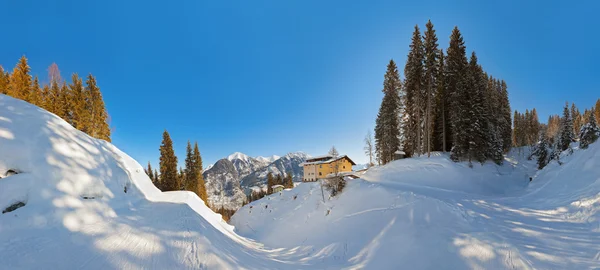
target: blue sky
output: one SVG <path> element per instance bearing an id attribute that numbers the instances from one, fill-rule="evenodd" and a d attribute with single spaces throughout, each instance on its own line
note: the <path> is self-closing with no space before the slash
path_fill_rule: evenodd
<path id="1" fill-rule="evenodd" d="M 412 30 L 416 23 L 422 28 L 429 18 L 434 23 L 441 47 L 446 49 L 451 29 L 457 24 L 465 38 L 468 51 L 476 50 L 480 62 L 488 73 L 508 81 L 512 110 L 536 107 L 543 122 L 550 113 L 559 113 L 566 100 L 573 101 L 580 107 L 591 107 L 600 96 L 598 17 L 599 4 L 594 1 L 518 1 L 449 1 L 443 2 L 357 1 L 50 1 L 0 1 L 0 23 L 3 35 L 0 50 L 0 65 L 11 69 L 23 53 L 29 58 L 33 72 L 45 80 L 47 67 L 55 61 L 66 78 L 74 71 L 84 76 L 90 72 L 96 76 L 112 119 L 113 143 L 143 164 L 150 160 L 156 165 L 163 130 L 168 129 L 174 141 L 176 154 L 183 160 L 186 140 L 198 141 L 206 165 L 237 150 L 255 156 L 301 151 L 314 155 L 325 153 L 332 145 L 361 163 L 367 160 L 362 151 L 364 136 L 373 126 L 382 95 L 382 82 L 387 63 L 392 57 L 403 70 Z"/>

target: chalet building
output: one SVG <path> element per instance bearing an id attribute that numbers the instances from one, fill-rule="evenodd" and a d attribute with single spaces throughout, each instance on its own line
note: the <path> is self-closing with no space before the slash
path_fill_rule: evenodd
<path id="1" fill-rule="evenodd" d="M 311 182 L 326 178 L 330 176 L 352 172 L 352 166 L 356 164 L 349 157 L 345 155 L 336 157 L 330 155 L 326 155 L 308 159 L 302 164 L 304 169 L 304 174 L 303 181 L 307 182 Z"/>

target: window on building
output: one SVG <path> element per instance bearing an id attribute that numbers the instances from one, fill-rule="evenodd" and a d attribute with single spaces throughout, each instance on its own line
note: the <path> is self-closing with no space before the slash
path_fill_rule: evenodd
<path id="1" fill-rule="evenodd" d="M 322 174 L 322 172 L 319 172 L 320 177 Z"/>
<path id="2" fill-rule="evenodd" d="M 343 170 L 344 169 L 347 167 L 343 166 Z"/>
<path id="3" fill-rule="evenodd" d="M 322 168 L 322 165 L 320 165 L 320 168 Z"/>

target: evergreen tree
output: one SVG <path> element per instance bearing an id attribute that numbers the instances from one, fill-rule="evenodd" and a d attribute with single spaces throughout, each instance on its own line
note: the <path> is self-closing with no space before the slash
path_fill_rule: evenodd
<path id="1" fill-rule="evenodd" d="M 88 94 L 89 98 L 86 103 L 87 105 L 89 118 L 88 120 L 89 126 L 88 130 L 88 134 L 96 138 L 111 142 L 110 135 L 111 137 L 111 131 L 109 127 L 108 120 L 108 115 L 102 95 L 94 77 L 90 74 L 89 74 L 86 81 L 86 91 Z"/>
<path id="2" fill-rule="evenodd" d="M 69 86 L 70 92 L 70 96 L 69 103 L 71 104 L 72 112 L 72 116 L 73 126 L 79 130 L 89 134 L 89 121 L 90 117 L 88 105 L 86 92 L 83 86 L 82 80 L 75 72 L 72 76 L 72 81 Z"/>
<path id="3" fill-rule="evenodd" d="M 186 190 L 194 192 L 197 192 L 198 182 L 197 184 L 198 177 L 196 176 L 197 172 L 195 167 L 196 163 L 194 159 L 192 147 L 190 141 L 188 140 L 186 148 L 185 169 L 184 188 Z"/>
<path id="4" fill-rule="evenodd" d="M 424 48 L 423 43 L 418 25 L 416 25 L 414 30 L 407 60 L 404 71 L 405 77 L 404 87 L 406 94 L 406 114 L 408 119 L 403 132 L 406 138 L 404 150 L 408 156 L 417 155 L 421 155 L 423 148 L 423 123 L 426 104 L 424 100 L 426 93 L 424 85 Z M 392 159 L 390 155 L 389 161 Z M 394 152 L 398 149 L 393 149 Z M 388 66 L 388 72 L 390 71 Z"/>
<path id="5" fill-rule="evenodd" d="M 458 28 L 455 26 L 450 37 L 450 43 L 447 50 L 446 65 L 446 85 L 445 90 L 448 98 L 450 127 L 448 134 L 451 134 L 451 145 L 452 153 L 451 157 L 455 160 L 465 156 L 468 151 L 468 141 L 465 132 L 465 123 L 468 123 L 468 119 L 463 119 L 462 115 L 467 114 L 467 108 L 468 100 L 464 100 L 466 91 L 465 84 L 468 64 L 466 54 L 466 48 L 464 44 L 463 38 Z"/>
<path id="6" fill-rule="evenodd" d="M 10 76 L 7 71 L 6 74 L 2 66 L 0 64 L 0 94 L 8 94 L 8 90 L 10 81 Z"/>
<path id="7" fill-rule="evenodd" d="M 27 58 L 24 56 L 22 56 L 17 64 L 14 69 L 10 77 L 10 81 L 8 94 L 12 97 L 27 101 L 29 102 L 30 92 L 32 80 L 30 73 L 30 68 L 27 62 Z"/>
<path id="8" fill-rule="evenodd" d="M 399 114 L 402 105 L 399 93 L 400 91 L 401 85 L 396 65 L 391 59 L 387 67 L 387 71 L 384 77 L 384 87 L 383 89 L 384 95 L 376 121 L 375 134 L 375 146 L 376 152 L 379 162 L 385 164 L 393 160 L 395 152 L 400 148 L 400 123 Z"/>
<path id="9" fill-rule="evenodd" d="M 508 88 L 506 83 L 503 79 L 499 84 L 499 93 L 500 91 L 499 100 L 499 105 L 500 113 L 497 117 L 499 118 L 499 128 L 501 132 L 501 136 L 503 141 L 503 149 L 506 154 L 511 148 L 512 132 L 511 125 L 512 127 L 511 118 L 511 109 L 508 96 Z"/>
<path id="10" fill-rule="evenodd" d="M 74 118 L 73 113 L 74 109 L 72 100 L 72 95 L 70 87 L 67 86 L 66 82 L 63 82 L 62 86 L 60 90 L 59 99 L 59 112 L 58 116 L 59 116 L 63 119 L 70 124 L 74 126 Z"/>
<path id="11" fill-rule="evenodd" d="M 160 148 L 160 176 L 161 186 L 163 191 L 171 191 L 178 190 L 180 186 L 177 169 L 177 158 L 175 155 L 173 148 L 173 144 L 171 139 L 169 133 L 165 130 L 163 134 L 163 139 Z"/>
<path id="12" fill-rule="evenodd" d="M 40 106 L 46 110 L 50 112 L 52 112 L 50 109 L 52 105 L 51 104 L 52 100 L 51 99 L 51 94 L 50 88 L 47 84 L 42 87 L 41 94 Z"/>
<path id="13" fill-rule="evenodd" d="M 30 90 L 29 95 L 27 99 L 31 104 L 42 107 L 42 90 L 37 76 L 35 76 L 33 82 L 33 84 Z"/>
<path id="14" fill-rule="evenodd" d="M 284 184 L 284 188 L 289 189 L 294 187 L 293 180 L 292 172 L 290 171 L 288 171 L 285 178 Z"/>
<path id="15" fill-rule="evenodd" d="M 267 195 L 269 195 L 273 193 L 272 186 L 275 185 L 275 180 L 272 173 L 270 171 L 267 175 Z"/>
<path id="16" fill-rule="evenodd" d="M 152 168 L 150 162 L 148 162 L 147 169 L 145 169 L 145 171 L 149 178 L 153 181 L 154 181 L 154 173 Z"/>
<path id="17" fill-rule="evenodd" d="M 551 146 L 547 138 L 544 134 L 541 134 L 539 140 L 540 142 L 535 147 L 532 153 L 532 155 L 537 157 L 538 170 L 539 169 L 543 169 L 548 163 L 550 159 L 549 151 L 551 147 Z"/>
<path id="18" fill-rule="evenodd" d="M 424 148 L 429 157 L 433 147 L 432 145 L 434 124 L 433 119 L 434 116 L 435 94 L 437 90 L 437 81 L 439 70 L 438 72 L 439 65 L 438 61 L 439 53 L 437 39 L 433 25 L 430 20 L 426 25 L 426 29 L 424 37 L 424 82 L 425 96 L 424 100 L 425 104 L 424 125 Z"/>
<path id="19" fill-rule="evenodd" d="M 594 114 L 590 114 L 590 118 L 589 116 L 588 121 L 581 129 L 580 134 L 580 148 L 584 149 L 588 148 L 588 146 L 596 141 L 597 141 L 600 136 L 600 129 L 597 124 L 597 121 Z"/>
<path id="20" fill-rule="evenodd" d="M 183 169 L 183 168 L 180 167 L 179 170 L 177 177 L 178 175 L 178 183 L 179 185 L 177 190 L 185 190 L 184 184 L 184 180 L 186 176 L 185 177 L 185 173 Z"/>
<path id="21" fill-rule="evenodd" d="M 595 117 L 597 121 L 598 122 L 596 123 L 600 125 L 600 99 L 598 99 L 595 105 L 594 111 Z"/>
<path id="22" fill-rule="evenodd" d="M 194 164 L 194 168 L 196 171 L 196 177 L 197 177 L 196 181 L 197 185 L 196 192 L 199 197 L 207 204 L 208 200 L 208 197 L 205 183 L 202 172 L 203 168 L 202 157 L 201 157 L 197 142 L 196 141 L 194 145 L 193 156 Z"/>
<path id="23" fill-rule="evenodd" d="M 436 101 L 435 109 L 434 142 L 434 147 L 436 150 L 440 150 L 444 152 L 449 151 L 447 147 L 451 144 L 448 142 L 449 138 L 447 131 L 449 130 L 448 111 L 448 98 L 446 93 L 445 84 L 445 60 L 443 50 L 440 50 L 439 54 L 438 63 L 438 72 L 436 80 L 437 84 Z"/>
<path id="24" fill-rule="evenodd" d="M 275 185 L 283 185 L 283 179 L 281 174 L 278 174 L 275 180 Z"/>
<path id="25" fill-rule="evenodd" d="M 561 120 L 560 137 L 558 143 L 558 149 L 562 151 L 564 151 L 568 149 L 570 145 L 570 143 L 574 141 L 573 126 L 572 120 L 567 102 L 565 106 Z"/>
<path id="26" fill-rule="evenodd" d="M 582 116 L 579 110 L 575 104 L 576 103 L 572 103 L 571 106 L 571 115 L 573 122 L 573 132 L 575 136 L 575 138 L 579 139 L 579 134 L 584 123 Z"/>

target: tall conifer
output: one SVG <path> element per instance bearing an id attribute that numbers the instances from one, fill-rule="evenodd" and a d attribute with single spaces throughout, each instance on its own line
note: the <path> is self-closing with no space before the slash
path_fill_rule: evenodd
<path id="1" fill-rule="evenodd" d="M 173 144 L 169 134 L 166 130 L 163 133 L 163 139 L 160 148 L 160 180 L 163 191 L 169 191 L 178 190 L 180 186 L 178 175 L 177 166 L 177 158 L 175 155 L 173 148 Z"/>

